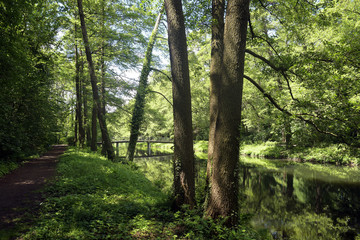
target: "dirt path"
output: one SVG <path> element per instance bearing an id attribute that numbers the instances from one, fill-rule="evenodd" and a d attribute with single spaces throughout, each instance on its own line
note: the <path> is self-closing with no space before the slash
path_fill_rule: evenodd
<path id="1" fill-rule="evenodd" d="M 40 191 L 48 181 L 54 177 L 56 173 L 56 165 L 58 161 L 58 157 L 66 150 L 66 145 L 55 145 L 51 150 L 41 157 L 25 163 L 18 169 L 0 179 L 0 230 L 3 230 L 14 227 L 18 221 L 25 221 L 31 215 L 37 212 L 38 209 L 42 200 L 42 195 Z"/>

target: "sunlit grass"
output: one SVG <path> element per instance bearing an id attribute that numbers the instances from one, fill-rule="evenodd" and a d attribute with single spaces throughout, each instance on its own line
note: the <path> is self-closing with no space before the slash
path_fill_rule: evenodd
<path id="1" fill-rule="evenodd" d="M 245 223 L 231 230 L 217 222 L 203 219 L 201 205 L 195 211 L 172 212 L 169 202 L 172 182 L 171 161 L 160 162 L 160 165 L 144 160 L 137 165 L 116 163 L 110 161 L 97 154 L 71 149 L 60 159 L 58 167 L 59 176 L 52 186 L 48 187 L 46 191 L 47 197 L 46 201 L 42 203 L 41 214 L 35 225 L 25 234 L 21 235 L 21 239 L 229 239 L 265 239 Z"/>
<path id="2" fill-rule="evenodd" d="M 89 153 L 73 150 L 69 150 L 61 159 L 58 167 L 58 171 L 60 175 L 57 181 L 52 186 L 47 189 L 49 196 L 43 204 L 43 208 L 41 218 L 36 226 L 28 233 L 23 238 L 28 239 L 116 239 L 125 239 L 131 237 L 131 232 L 136 232 L 136 226 L 128 223 L 140 213 L 145 218 L 152 218 L 161 209 L 167 206 L 167 202 L 168 196 L 147 179 L 140 172 L 132 170 L 129 165 L 116 164 L 96 154 Z M 158 224 L 163 224 L 160 220 Z"/>
<path id="3" fill-rule="evenodd" d="M 360 171 L 358 167 L 342 166 L 338 166 L 327 164 L 301 163 L 290 161 L 278 160 L 274 160 L 255 158 L 245 157 L 241 157 L 241 163 L 248 166 L 254 166 L 264 168 L 269 171 L 283 172 L 284 171 L 293 173 L 297 176 L 305 179 L 314 178 L 320 179 L 327 182 L 331 182 L 360 183 Z"/>
<path id="4" fill-rule="evenodd" d="M 282 146 L 274 142 L 264 142 L 266 143 L 252 144 L 246 144 L 241 147 L 241 153 L 247 155 L 254 157 L 277 158 L 284 158 L 323 163 L 333 163 L 341 165 L 358 165 L 360 162 L 360 156 L 358 151 L 347 146 L 342 144 L 336 144 L 325 146 L 307 148 L 299 147 L 294 147 L 290 149 L 286 149 L 285 146 Z"/>

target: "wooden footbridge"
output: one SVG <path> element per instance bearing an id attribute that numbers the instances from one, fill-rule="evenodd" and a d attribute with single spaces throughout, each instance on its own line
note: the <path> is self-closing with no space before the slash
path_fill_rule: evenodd
<path id="1" fill-rule="evenodd" d="M 152 152 L 151 149 L 151 144 L 154 143 L 172 144 L 175 142 L 171 139 L 160 139 L 156 140 L 152 139 L 140 139 L 136 142 L 139 143 L 144 143 L 144 141 L 147 145 L 147 155 L 150 156 Z M 124 139 L 120 140 L 112 141 L 113 146 L 115 143 L 115 152 L 116 156 L 119 156 L 119 144 L 124 143 L 129 143 L 129 139 Z M 100 142 L 96 143 L 100 146 L 102 145 L 102 142 Z"/>

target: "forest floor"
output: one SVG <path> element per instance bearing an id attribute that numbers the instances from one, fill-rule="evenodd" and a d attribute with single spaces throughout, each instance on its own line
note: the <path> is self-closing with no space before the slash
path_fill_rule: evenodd
<path id="1" fill-rule="evenodd" d="M 26 162 L 20 167 L 4 177 L 0 178 L 0 239 L 6 239 L 6 236 L 16 229 L 18 224 L 30 223 L 32 218 L 36 215 L 41 204 L 44 198 L 41 191 L 46 184 L 56 175 L 56 166 L 60 155 L 64 153 L 67 147 L 66 145 L 54 145 L 52 149 L 39 158 L 31 160 Z"/>

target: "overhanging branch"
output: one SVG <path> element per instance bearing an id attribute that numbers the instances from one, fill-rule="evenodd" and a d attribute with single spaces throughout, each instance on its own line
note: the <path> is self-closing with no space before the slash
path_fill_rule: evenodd
<path id="1" fill-rule="evenodd" d="M 289 90 L 290 95 L 293 100 L 299 102 L 299 100 L 298 99 L 294 97 L 290 84 L 290 80 L 286 73 L 286 72 L 288 69 L 289 68 L 275 66 L 275 64 L 274 64 L 270 61 L 264 57 L 259 55 L 256 53 L 248 49 L 246 49 L 245 52 L 248 53 L 256 58 L 257 58 L 264 62 L 274 70 L 281 73 L 280 74 L 284 77 L 285 81 L 286 79 L 287 86 Z"/>
<path id="2" fill-rule="evenodd" d="M 150 70 L 158 72 L 166 76 L 169 81 L 172 82 L 172 80 L 167 74 L 160 70 L 154 68 L 150 68 Z"/>
<path id="3" fill-rule="evenodd" d="M 159 92 L 151 90 L 148 90 L 148 92 L 156 93 L 160 95 L 173 107 L 173 104 L 167 99 L 165 95 Z"/>
<path id="4" fill-rule="evenodd" d="M 338 137 L 340 136 L 334 133 L 322 130 L 312 121 L 308 119 L 303 118 L 301 115 L 294 114 L 290 112 L 284 108 L 281 107 L 273 97 L 269 94 L 258 84 L 250 77 L 246 75 L 244 75 L 244 78 L 248 80 L 250 82 L 267 98 L 277 109 L 286 114 L 289 116 L 293 116 L 301 120 L 314 127 L 317 132 L 325 134 L 330 135 L 334 137 Z"/>

